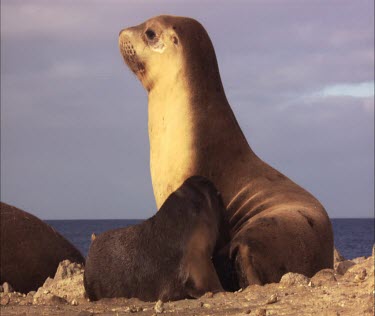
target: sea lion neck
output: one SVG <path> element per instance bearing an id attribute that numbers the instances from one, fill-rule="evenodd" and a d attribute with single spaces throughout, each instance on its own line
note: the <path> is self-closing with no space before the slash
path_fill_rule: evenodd
<path id="1" fill-rule="evenodd" d="M 214 47 L 207 33 L 201 24 L 190 19 L 183 19 L 177 26 L 178 46 L 173 54 L 165 54 L 155 55 L 161 60 L 157 67 L 151 67 L 152 87 L 148 94 L 148 122 L 150 146 L 150 162 L 153 187 L 157 206 L 160 207 L 170 193 L 179 187 L 185 179 L 192 175 L 201 175 L 213 181 L 219 188 L 225 186 L 227 174 L 233 172 L 233 168 L 237 169 L 235 174 L 246 174 L 245 170 L 248 166 L 248 160 L 254 156 L 238 124 L 227 100 L 221 80 Z M 241 186 L 243 181 L 239 181 L 236 185 L 223 193 L 224 203 L 228 203 Z"/>
<path id="2" fill-rule="evenodd" d="M 150 147 L 150 162 L 153 187 L 160 188 L 160 192 L 156 188 L 155 196 L 159 208 L 167 197 L 173 191 L 190 175 L 201 175 L 206 177 L 219 185 L 225 181 L 226 171 L 220 173 L 216 172 L 219 165 L 226 166 L 229 170 L 234 165 L 230 162 L 236 159 L 246 161 L 245 157 L 252 153 L 228 103 L 223 89 L 216 91 L 211 89 L 209 84 L 198 89 L 197 84 L 188 75 L 181 73 L 181 78 L 168 87 L 159 85 L 155 85 L 148 95 L 148 123 Z M 230 200 L 232 192 L 225 192 L 222 198 L 226 201 Z M 222 133 L 222 131 L 231 131 L 231 133 Z M 242 167 L 242 162 L 236 165 Z M 226 120 L 219 119 L 226 116 Z M 220 156 L 214 154 L 221 152 Z"/>

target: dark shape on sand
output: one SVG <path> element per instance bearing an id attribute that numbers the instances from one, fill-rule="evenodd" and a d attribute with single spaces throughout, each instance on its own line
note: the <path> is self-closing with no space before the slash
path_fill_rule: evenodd
<path id="1" fill-rule="evenodd" d="M 60 261 L 67 259 L 74 262 L 80 263 L 84 263 L 84 259 L 80 252 L 69 242 L 50 226 L 41 220 L 31 214 L 4 203 L 0 202 L 1 228 L 0 242 L 1 246 L 1 283 L 8 282 L 12 285 L 15 291 L 26 293 L 33 290 L 36 290 L 43 284 L 47 277 L 53 277 Z"/>

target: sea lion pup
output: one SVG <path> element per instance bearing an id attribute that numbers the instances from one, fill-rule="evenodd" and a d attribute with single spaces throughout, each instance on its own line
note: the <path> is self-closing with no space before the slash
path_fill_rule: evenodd
<path id="1" fill-rule="evenodd" d="M 28 213 L 10 205 L 0 202 L 1 228 L 0 240 L 1 250 L 1 283 L 6 282 L 11 284 L 15 291 L 25 293 L 38 289 L 48 277 L 53 277 L 60 262 L 67 259 L 73 262 L 84 263 L 84 259 L 80 252 L 68 241 L 50 226 L 38 218 Z"/>
<path id="2" fill-rule="evenodd" d="M 154 216 L 138 225 L 108 231 L 99 235 L 92 241 L 86 261 L 84 276 L 84 285 L 90 300 L 114 297 L 135 297 L 145 301 L 154 301 L 160 299 L 164 301 L 175 300 L 191 297 L 199 297 L 209 291 L 214 292 L 223 291 L 213 265 L 211 259 L 218 236 L 224 209 L 220 195 L 212 183 L 204 178 L 196 176 L 186 180 L 180 188 L 169 196 L 158 212 Z"/>
<path id="3" fill-rule="evenodd" d="M 257 157 L 248 144 L 236 120 L 228 102 L 222 85 L 214 49 L 207 33 L 200 23 L 190 18 L 170 16 L 158 16 L 139 25 L 120 31 L 119 42 L 120 50 L 129 68 L 134 72 L 148 92 L 148 121 L 150 148 L 150 163 L 153 188 L 157 207 L 189 176 L 199 174 L 212 181 L 221 193 L 229 220 L 231 241 L 227 248 L 231 257 L 235 260 L 241 287 L 251 284 L 261 284 L 278 281 L 285 272 L 295 272 L 311 276 L 322 268 L 333 268 L 333 235 L 330 221 L 325 210 L 318 200 L 305 190 Z"/>

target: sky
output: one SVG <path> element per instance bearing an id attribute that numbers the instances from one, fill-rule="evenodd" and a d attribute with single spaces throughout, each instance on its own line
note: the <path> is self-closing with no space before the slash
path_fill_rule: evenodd
<path id="1" fill-rule="evenodd" d="M 1 9 L 1 200 L 46 219 L 88 219 L 147 218 L 156 212 L 149 168 L 149 147 L 147 127 L 147 95 L 140 83 L 124 64 L 118 48 L 118 34 L 121 29 L 138 24 L 155 15 L 169 14 L 193 17 L 205 25 L 214 45 L 226 94 L 239 123 L 251 147 L 261 158 L 315 195 L 322 202 L 331 218 L 374 217 L 374 1 L 317 0 L 313 1 L 281 0 L 243 1 L 147 1 L 143 0 L 125 1 L 102 0 L 70 1 L 2 0 Z"/>

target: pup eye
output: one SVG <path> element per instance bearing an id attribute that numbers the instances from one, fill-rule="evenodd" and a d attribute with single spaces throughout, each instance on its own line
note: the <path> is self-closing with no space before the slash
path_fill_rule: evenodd
<path id="1" fill-rule="evenodd" d="M 155 32 L 153 30 L 149 29 L 145 31 L 145 33 L 147 37 L 149 40 L 153 40 L 156 36 Z"/>

